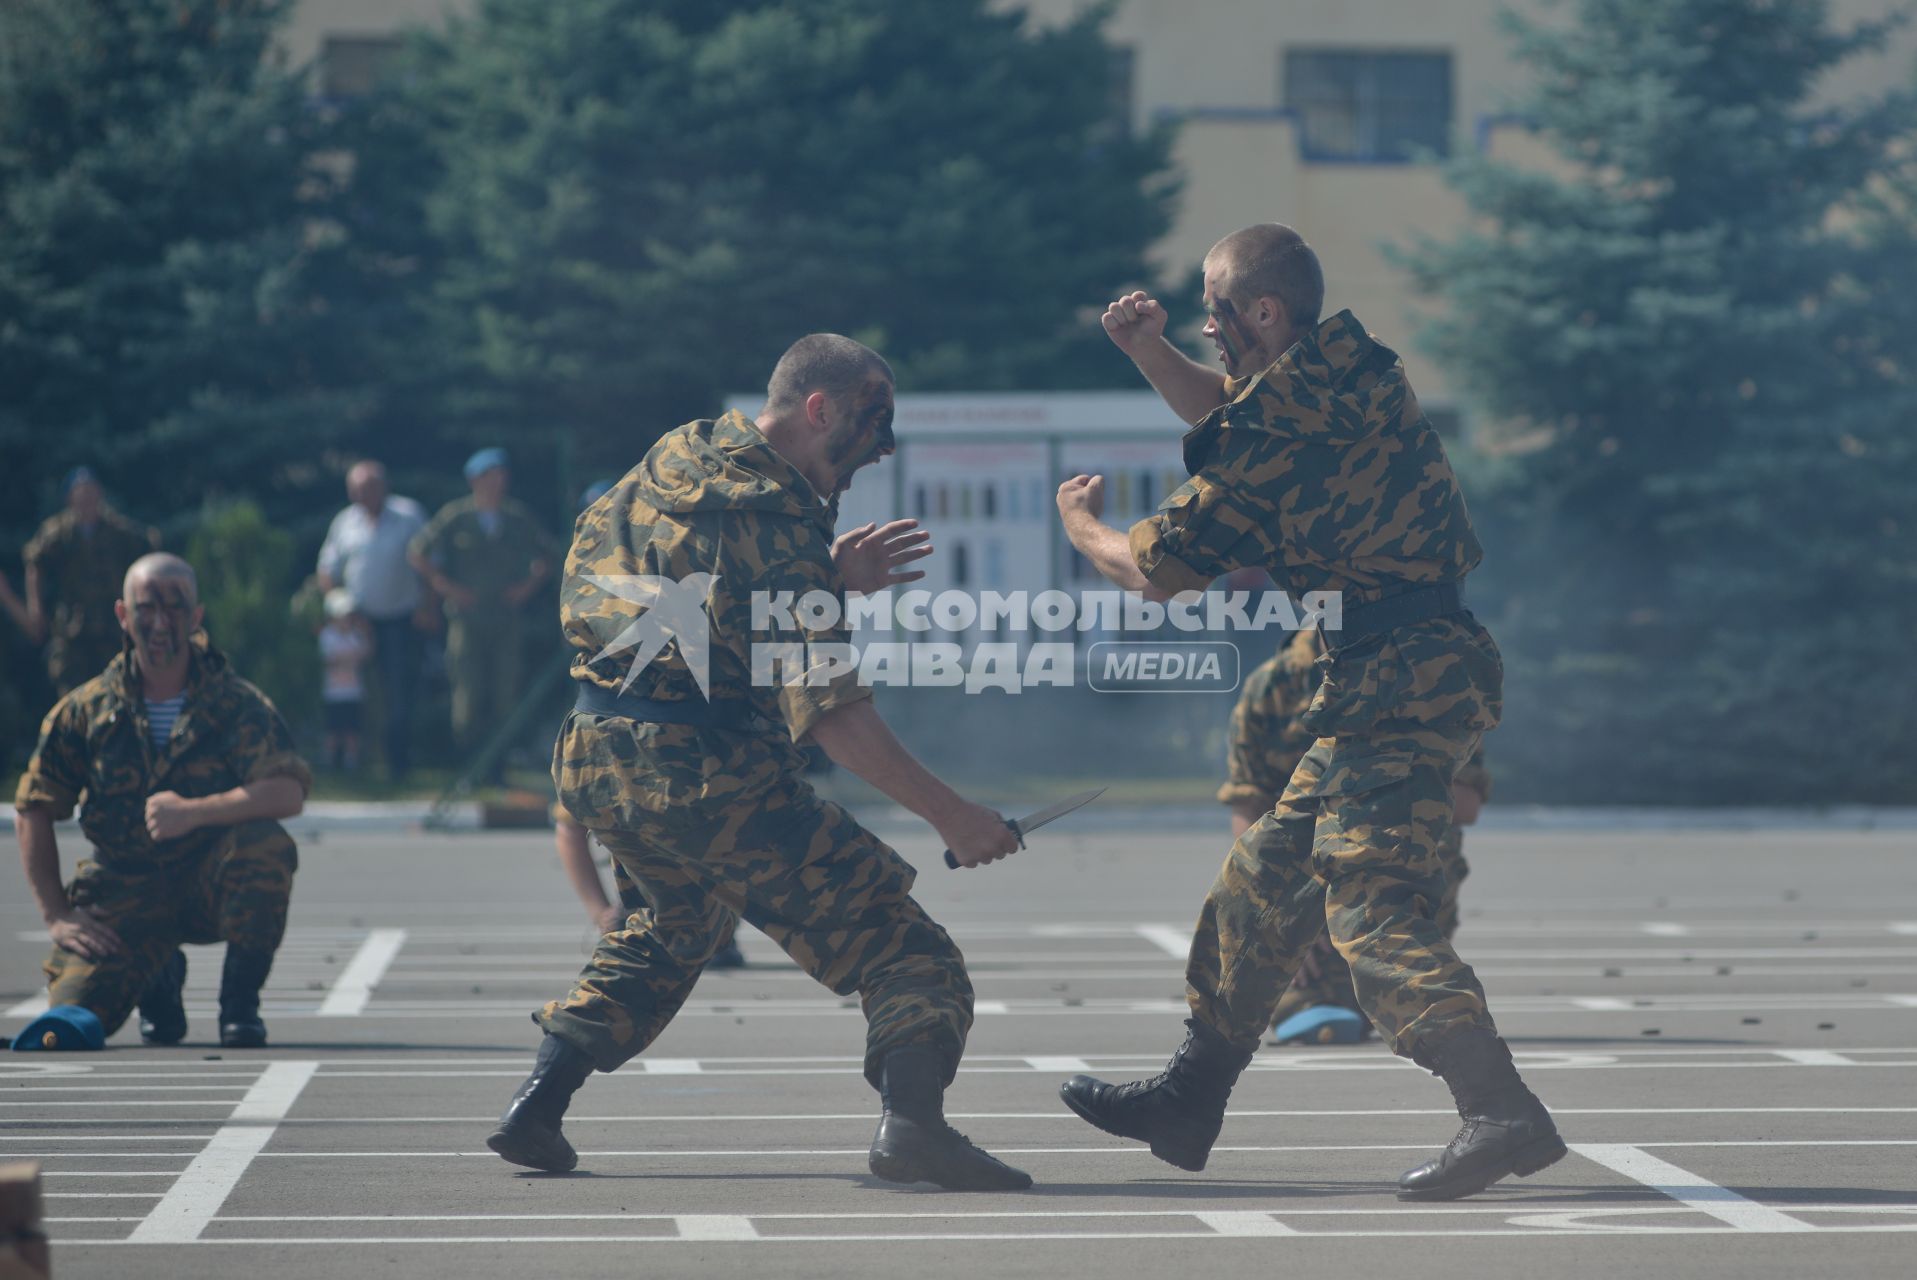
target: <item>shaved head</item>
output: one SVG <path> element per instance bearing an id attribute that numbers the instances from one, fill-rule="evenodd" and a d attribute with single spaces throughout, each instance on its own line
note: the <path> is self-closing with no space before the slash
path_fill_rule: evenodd
<path id="1" fill-rule="evenodd" d="M 767 411 L 776 413 L 794 410 L 813 392 L 820 391 L 838 402 L 860 393 L 872 374 L 879 374 L 888 385 L 896 382 L 891 367 L 876 351 L 852 339 L 837 334 L 817 333 L 801 338 L 790 347 L 775 366 L 767 390 Z"/>
<path id="2" fill-rule="evenodd" d="M 190 565 L 179 556 L 163 552 L 156 552 L 140 557 L 128 568 L 123 581 L 122 599 L 130 604 L 134 602 L 139 583 L 177 583 L 184 593 L 184 603 L 189 607 L 198 603 L 196 575 Z"/>
<path id="3" fill-rule="evenodd" d="M 1302 331 L 1317 325 L 1323 305 L 1324 289 L 1323 271 L 1317 256 L 1296 230 L 1282 224 L 1269 223 L 1246 227 L 1218 241 L 1205 257 L 1205 269 L 1219 281 L 1219 292 L 1243 309 L 1259 298 L 1270 297 L 1281 302 L 1293 327 Z"/>

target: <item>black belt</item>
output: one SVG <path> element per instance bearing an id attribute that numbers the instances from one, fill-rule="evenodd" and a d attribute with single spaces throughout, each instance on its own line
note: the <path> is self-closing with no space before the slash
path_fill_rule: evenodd
<path id="1" fill-rule="evenodd" d="M 579 682 L 574 710 L 596 715 L 627 718 L 635 721 L 687 725 L 694 727 L 744 731 L 754 728 L 756 714 L 748 703 L 712 703 L 691 700 L 663 701 L 630 694 L 623 694 L 586 682 Z"/>
<path id="2" fill-rule="evenodd" d="M 1342 613 L 1342 628 L 1335 630 L 1320 629 L 1327 647 L 1335 648 L 1403 626 L 1460 612 L 1465 608 L 1460 585 L 1453 581 L 1415 588 L 1378 601 L 1345 607 Z"/>

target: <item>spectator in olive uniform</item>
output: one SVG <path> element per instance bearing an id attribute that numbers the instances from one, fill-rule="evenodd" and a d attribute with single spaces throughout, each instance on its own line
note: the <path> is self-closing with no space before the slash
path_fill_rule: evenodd
<path id="1" fill-rule="evenodd" d="M 859 994 L 867 1020 L 865 1073 L 884 1105 L 867 1164 L 879 1178 L 931 1182 L 955 1189 L 1023 1189 L 1031 1179 L 979 1150 L 945 1123 L 941 1104 L 972 1025 L 973 993 L 959 950 L 910 895 L 915 869 L 802 779 L 808 737 L 844 766 L 932 824 L 964 867 L 1008 856 L 1017 844 L 1002 816 L 960 797 L 921 766 L 884 725 L 857 673 L 813 665 L 807 645 L 848 643 L 846 620 L 779 623 L 758 615 L 759 603 L 887 584 L 888 542 L 863 530 L 833 540 L 834 505 L 858 468 L 892 451 L 892 371 L 875 352 L 842 336 L 820 334 L 801 339 L 779 360 L 757 421 L 735 412 L 668 431 L 633 470 L 579 519 L 561 590 L 561 622 L 572 649 L 577 700 L 554 749 L 559 803 L 606 847 L 644 894 L 648 907 L 605 936 L 569 994 L 534 1015 L 545 1034 L 531 1075 L 516 1093 L 487 1145 L 511 1162 L 548 1171 L 574 1168 L 578 1157 L 560 1130 L 571 1096 L 594 1070 L 611 1071 L 646 1049 L 682 1006 L 723 935 L 741 915 L 837 995 Z M 797 652 L 800 670 L 767 679 L 758 665 L 768 646 Z"/>
<path id="2" fill-rule="evenodd" d="M 1463 606 L 1460 583 L 1483 555 L 1440 440 L 1418 406 L 1396 353 L 1369 335 L 1348 310 L 1321 321 L 1324 281 L 1316 255 L 1291 228 L 1268 224 L 1244 228 L 1216 244 L 1204 260 L 1205 335 L 1216 345 L 1226 373 L 1196 363 L 1165 339 L 1166 311 L 1141 292 L 1114 301 L 1101 321 L 1110 336 L 1192 429 L 1182 443 L 1189 479 L 1126 535 L 1102 523 L 1103 480 L 1081 475 L 1062 484 L 1056 497 L 1067 538 L 1111 582 L 1158 599 L 1205 588 L 1218 575 L 1257 565 L 1289 592 L 1338 592 L 1343 618 L 1302 725 L 1315 736 L 1278 803 L 1234 844 L 1202 910 L 1187 966 L 1189 1036 L 1160 1077 L 1117 1086 L 1077 1075 L 1060 1092 L 1075 1113 L 1105 1131 L 1149 1142 L 1154 1154 L 1183 1169 L 1202 1170 L 1221 1127 L 1226 1103 L 1305 951 L 1323 928 L 1352 967 L 1359 1004 L 1393 1049 L 1444 1078 L 1465 1122 L 1444 1152 L 1399 1179 L 1401 1198 L 1450 1200 L 1555 1163 L 1567 1150 L 1548 1112 L 1520 1079 L 1473 972 L 1454 952 L 1435 916 L 1444 891 L 1439 846 L 1452 818 L 1451 781 L 1501 715 L 1502 660 L 1488 633 Z"/>
<path id="3" fill-rule="evenodd" d="M 45 641 L 48 676 L 60 696 L 100 673 L 121 649 L 121 629 L 115 618 L 116 594 L 128 565 L 159 546 L 158 531 L 135 524 L 106 504 L 101 486 L 90 468 L 78 467 L 65 480 L 66 509 L 45 521 L 24 549 L 24 628 L 33 642 Z"/>
<path id="4" fill-rule="evenodd" d="M 1227 778 L 1217 797 L 1231 808 L 1234 839 L 1240 837 L 1277 804 L 1299 762 L 1316 738 L 1302 723 L 1319 684 L 1316 662 L 1325 651 L 1320 631 L 1305 627 L 1294 634 L 1287 645 L 1249 674 L 1231 717 Z M 1299 969 L 1274 1011 L 1274 1040 L 1278 1043 L 1353 1043 L 1362 1040 L 1370 1025 L 1358 1008 L 1351 969 L 1323 932 L 1300 959 Z M 1462 827 L 1475 821 L 1480 806 L 1488 797 L 1489 779 L 1481 748 L 1453 781 L 1454 820 L 1437 849 L 1446 882 L 1437 921 L 1448 939 L 1458 928 L 1460 885 L 1470 872 L 1462 853 Z"/>
<path id="5" fill-rule="evenodd" d="M 446 657 L 452 688 L 452 731 L 457 748 L 468 757 L 482 745 L 486 733 L 509 715 L 521 693 L 523 639 L 520 629 L 520 610 L 551 572 L 559 554 L 557 544 L 523 505 L 507 496 L 509 473 L 505 450 L 490 447 L 476 452 L 464 466 L 472 495 L 445 505 L 413 541 L 409 555 L 415 568 L 444 600 L 448 626 Z"/>
<path id="6" fill-rule="evenodd" d="M 50 1047 L 96 1046 L 121 1025 L 145 992 L 156 1005 L 170 989 L 175 1008 L 154 1008 L 154 1042 L 177 1043 L 187 1029 L 177 996 L 185 975 L 180 943 L 227 943 L 220 993 L 220 1039 L 229 1047 L 257 1047 L 267 1040 L 258 1001 L 284 929 L 297 858 L 294 843 L 278 821 L 300 812 L 311 780 L 280 715 L 264 695 L 236 674 L 204 635 L 193 570 L 176 556 L 151 553 L 130 566 L 117 612 L 128 642 L 104 672 L 63 697 L 45 719 L 37 749 L 17 790 L 16 824 L 26 878 L 55 944 L 47 964 Z M 81 828 L 94 851 L 65 886 L 61 883 L 54 822 L 71 814 L 84 797 Z M 40 1046 L 32 1027 L 19 1047 Z"/>

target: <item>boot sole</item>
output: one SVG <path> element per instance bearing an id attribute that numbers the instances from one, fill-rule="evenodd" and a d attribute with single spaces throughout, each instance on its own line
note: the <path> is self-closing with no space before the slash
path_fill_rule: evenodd
<path id="1" fill-rule="evenodd" d="M 1404 1201 L 1426 1201 L 1459 1199 L 1482 1191 L 1507 1176 L 1528 1177 L 1556 1163 L 1566 1155 L 1568 1150 L 1560 1135 L 1555 1132 L 1535 1139 L 1519 1149 L 1501 1165 L 1491 1167 L 1468 1178 L 1417 1190 L 1398 1190 L 1397 1199 Z"/>
<path id="2" fill-rule="evenodd" d="M 1148 1142 L 1151 1154 L 1162 1161 L 1189 1172 L 1202 1172 L 1208 1163 L 1209 1147 L 1193 1155 L 1188 1148 L 1178 1148 L 1113 1128 L 1083 1106 L 1070 1091 L 1068 1085 L 1061 1085 L 1059 1090 L 1062 1101 L 1079 1117 L 1100 1130 L 1127 1140 Z"/>
<path id="3" fill-rule="evenodd" d="M 486 1146 L 510 1163 L 544 1172 L 562 1173 L 572 1171 L 577 1167 L 578 1159 L 576 1151 L 567 1150 L 563 1155 L 553 1152 L 547 1143 L 537 1140 L 529 1140 L 514 1128 L 503 1126 L 487 1137 Z"/>
<path id="4" fill-rule="evenodd" d="M 1029 1175 L 1022 1175 L 1020 1180 L 1002 1180 L 994 1182 L 945 1181 L 935 1177 L 916 1162 L 895 1157 L 873 1155 L 869 1160 L 869 1167 L 874 1176 L 891 1183 L 900 1184 L 928 1183 L 951 1191 L 969 1192 L 1020 1191 L 1029 1189 L 1032 1184 Z"/>

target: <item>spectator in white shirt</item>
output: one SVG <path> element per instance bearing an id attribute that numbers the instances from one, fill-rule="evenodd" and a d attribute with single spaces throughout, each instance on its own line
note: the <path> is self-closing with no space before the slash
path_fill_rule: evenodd
<path id="1" fill-rule="evenodd" d="M 375 671 L 384 711 L 384 750 L 389 776 L 397 782 L 409 772 L 414 696 L 421 664 L 418 630 L 431 624 L 432 602 L 406 555 L 409 542 L 426 526 L 425 513 L 413 499 L 388 494 L 385 468 L 379 462 L 367 460 L 355 464 L 346 475 L 350 505 L 334 517 L 318 559 L 318 581 L 322 592 L 343 586 L 372 629 Z"/>

